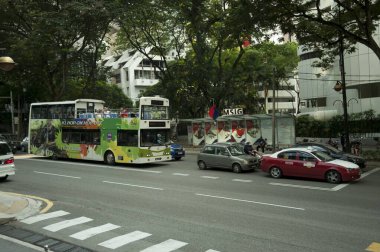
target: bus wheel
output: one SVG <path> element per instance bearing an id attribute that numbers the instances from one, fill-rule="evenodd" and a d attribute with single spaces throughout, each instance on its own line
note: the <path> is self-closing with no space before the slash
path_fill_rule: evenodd
<path id="1" fill-rule="evenodd" d="M 111 151 L 107 151 L 104 157 L 104 162 L 109 165 L 115 165 L 115 157 L 114 155 Z"/>

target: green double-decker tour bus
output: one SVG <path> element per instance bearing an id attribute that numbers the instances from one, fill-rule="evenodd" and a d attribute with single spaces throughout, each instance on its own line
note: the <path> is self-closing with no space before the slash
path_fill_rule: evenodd
<path id="1" fill-rule="evenodd" d="M 66 158 L 101 161 L 111 165 L 118 163 L 146 163 L 170 160 L 170 135 L 169 100 L 161 97 L 141 97 L 139 101 L 139 108 L 121 108 L 117 110 L 109 109 L 104 106 L 105 102 L 101 100 L 89 99 L 79 99 L 70 101 L 32 103 L 30 108 L 29 127 L 29 145 L 28 153 L 55 158 Z"/>

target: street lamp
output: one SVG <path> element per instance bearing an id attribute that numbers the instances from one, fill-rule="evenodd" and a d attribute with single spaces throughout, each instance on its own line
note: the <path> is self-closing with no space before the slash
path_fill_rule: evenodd
<path id="1" fill-rule="evenodd" d="M 7 56 L 2 56 L 4 57 L 0 57 L 0 69 L 4 71 L 9 71 L 13 69 L 15 67 L 15 63 L 12 58 Z"/>
<path id="2" fill-rule="evenodd" d="M 8 71 L 12 70 L 15 66 L 15 62 L 14 61 L 11 57 L 7 56 L 3 56 L 1 57 L 0 58 L 0 69 L 4 71 Z M 10 98 L 10 104 L 11 116 L 12 130 L 12 134 L 16 133 L 15 132 L 14 123 L 14 113 L 13 98 L 12 91 L 10 91 L 10 96 L 8 97 L 0 97 L 1 98 Z M 4 48 L 0 48 L 1 51 L 6 49 L 4 49 Z"/>

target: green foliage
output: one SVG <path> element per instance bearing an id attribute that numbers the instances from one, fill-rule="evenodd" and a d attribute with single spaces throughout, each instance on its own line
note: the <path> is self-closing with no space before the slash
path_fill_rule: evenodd
<path id="1" fill-rule="evenodd" d="M 123 107 L 128 107 L 130 108 L 134 106 L 132 100 L 127 97 L 118 86 L 101 81 L 96 82 L 94 87 L 91 92 L 87 92 L 82 95 L 82 91 L 86 83 L 82 81 L 71 81 L 69 85 L 68 91 L 63 98 L 63 99 L 67 100 L 85 98 L 95 99 L 99 99 L 105 101 L 107 106 L 111 108 L 117 109 Z"/>
<path id="2" fill-rule="evenodd" d="M 368 1 L 332 0 L 328 5 L 325 1 L 315 0 L 250 0 L 248 6 L 252 13 L 260 13 L 261 18 L 272 22 L 278 25 L 284 33 L 295 34 L 300 44 L 304 45 L 304 49 L 323 52 L 322 61 L 316 64 L 323 67 L 327 67 L 334 61 L 334 56 L 339 53 L 339 49 L 340 38 L 343 38 L 345 50 L 350 53 L 356 50 L 355 44 L 360 43 L 371 49 L 377 56 L 380 60 L 380 44 L 375 40 L 377 23 L 380 18 L 380 1 Z"/>
<path id="3" fill-rule="evenodd" d="M 46 1 L 42 0 L 30 1 L 26 0 L 14 1 L 0 0 L 0 34 L 1 38 L 0 47 L 7 48 L 7 53 L 19 64 L 6 78 L 6 82 L 13 88 L 27 88 L 28 96 L 33 96 L 32 101 L 39 100 L 60 100 L 67 91 L 67 83 L 71 80 L 79 77 L 88 81 L 85 87 L 89 87 L 97 80 L 96 62 L 104 49 L 102 43 L 105 34 L 109 29 L 109 24 L 114 18 L 114 14 L 110 11 L 113 1 L 94 1 L 88 0 L 78 1 L 74 0 L 66 1 Z"/>
<path id="4" fill-rule="evenodd" d="M 344 119 L 342 115 L 335 116 L 329 120 L 325 121 L 319 121 L 307 115 L 303 116 L 296 117 L 296 137 L 313 137 L 317 138 L 338 137 L 343 133 L 343 127 Z M 373 110 L 369 110 L 361 113 L 354 113 L 349 116 L 349 120 L 348 125 L 350 134 L 355 134 L 359 135 L 365 133 L 377 133 L 380 126 L 380 119 L 375 117 Z"/>

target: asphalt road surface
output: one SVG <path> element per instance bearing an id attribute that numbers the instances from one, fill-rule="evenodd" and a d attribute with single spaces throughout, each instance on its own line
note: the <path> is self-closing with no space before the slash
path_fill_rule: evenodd
<path id="1" fill-rule="evenodd" d="M 182 160 L 147 165 L 133 166 L 120 165 L 108 166 L 101 163 L 68 160 L 30 159 L 16 159 L 17 175 L 0 184 L 0 191 L 32 195 L 51 200 L 54 204 L 46 214 L 38 218 L 31 218 L 12 224 L 18 227 L 84 247 L 96 251 L 132 251 L 155 252 L 175 251 L 192 252 L 216 252 L 307 251 L 330 252 L 368 251 L 379 252 L 374 249 L 380 241 L 380 167 L 373 166 L 366 169 L 362 179 L 348 184 L 334 185 L 321 181 L 291 178 L 273 179 L 260 171 L 237 174 L 221 170 L 198 170 L 195 155 L 188 155 Z"/>

